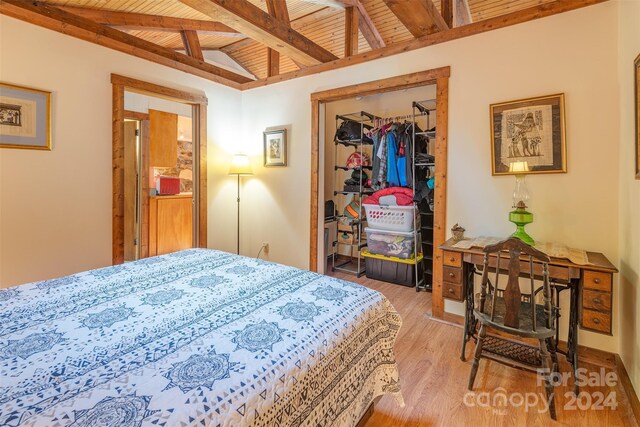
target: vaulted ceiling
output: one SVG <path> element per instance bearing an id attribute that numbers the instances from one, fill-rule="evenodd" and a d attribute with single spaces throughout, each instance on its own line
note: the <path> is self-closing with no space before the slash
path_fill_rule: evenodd
<path id="1" fill-rule="evenodd" d="M 38 2 L 23 0 L 0 0 L 0 13 L 8 15 L 205 77 L 241 89 L 326 70 L 332 65 L 341 66 L 349 65 L 348 57 L 355 63 L 508 25 L 596 3 L 604 0 L 269 0 L 49 0 Z M 373 50 L 379 55 L 366 55 Z"/>

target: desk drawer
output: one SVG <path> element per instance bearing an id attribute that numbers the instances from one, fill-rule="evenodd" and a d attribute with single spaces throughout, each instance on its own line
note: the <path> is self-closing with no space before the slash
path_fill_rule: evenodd
<path id="1" fill-rule="evenodd" d="M 612 275 L 609 273 L 599 272 L 595 271 L 585 270 L 583 277 L 583 284 L 584 288 L 589 289 L 605 292 L 611 292 L 612 288 Z"/>
<path id="2" fill-rule="evenodd" d="M 444 265 L 454 267 L 462 267 L 462 254 L 458 252 L 443 251 L 443 261 Z"/>
<path id="3" fill-rule="evenodd" d="M 443 281 L 446 281 L 450 283 L 461 285 L 462 283 L 462 268 L 456 268 L 448 266 L 443 266 Z"/>
<path id="4" fill-rule="evenodd" d="M 582 296 L 582 304 L 583 308 L 588 309 L 607 312 L 611 312 L 611 302 L 612 294 L 605 292 L 599 292 L 591 290 L 584 289 Z"/>
<path id="5" fill-rule="evenodd" d="M 448 299 L 463 302 L 463 296 L 462 285 L 458 284 L 450 283 L 445 281 L 443 284 L 443 297 Z"/>
<path id="6" fill-rule="evenodd" d="M 611 313 L 606 313 L 585 309 L 583 309 L 582 314 L 582 325 L 583 329 L 593 330 L 593 331 L 602 333 L 611 334 Z"/>

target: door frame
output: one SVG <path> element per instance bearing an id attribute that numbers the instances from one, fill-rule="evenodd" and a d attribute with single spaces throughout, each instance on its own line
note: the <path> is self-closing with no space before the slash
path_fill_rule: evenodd
<path id="1" fill-rule="evenodd" d="M 194 223 L 196 229 L 194 247 L 207 248 L 207 157 L 206 148 L 207 138 L 207 111 L 208 101 L 207 97 L 201 94 L 167 87 L 111 73 L 112 93 L 112 239 L 112 265 L 122 264 L 124 260 L 124 119 L 126 115 L 124 104 L 124 97 L 125 91 L 143 94 L 191 105 L 195 132 L 193 140 L 194 144 L 194 175 L 198 177 L 198 181 L 194 187 L 197 212 Z"/>
<path id="2" fill-rule="evenodd" d="M 450 73 L 450 66 L 438 68 L 359 84 L 311 93 L 311 171 L 310 226 L 310 248 L 309 269 L 317 272 L 318 258 L 319 204 L 320 116 L 320 106 L 327 103 L 352 98 L 436 84 L 436 126 L 437 130 L 435 152 L 436 165 L 435 170 L 435 183 L 434 248 L 432 311 L 432 317 L 444 318 L 444 302 L 442 288 L 443 271 L 442 266 L 442 251 L 439 247 L 446 241 L 447 169 L 448 137 L 448 89 Z"/>

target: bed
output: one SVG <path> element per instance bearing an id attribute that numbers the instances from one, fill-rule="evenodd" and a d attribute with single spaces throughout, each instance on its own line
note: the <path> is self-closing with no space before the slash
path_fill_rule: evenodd
<path id="1" fill-rule="evenodd" d="M 391 394 L 402 404 L 393 346 L 402 320 L 387 299 L 378 292 L 356 284 L 273 263 L 208 249 L 193 249 L 40 282 L 0 290 L 0 426 L 142 426 L 354 426 L 377 396 Z"/>

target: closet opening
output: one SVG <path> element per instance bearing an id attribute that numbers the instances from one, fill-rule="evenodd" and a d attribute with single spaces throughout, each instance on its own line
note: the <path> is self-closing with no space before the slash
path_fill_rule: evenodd
<path id="1" fill-rule="evenodd" d="M 431 316 L 443 318 L 444 302 L 442 295 L 442 256 L 439 246 L 445 241 L 448 91 L 449 67 L 312 94 L 312 206 L 310 258 L 310 269 L 365 284 L 370 279 L 411 287 L 418 291 L 431 291 Z"/>

